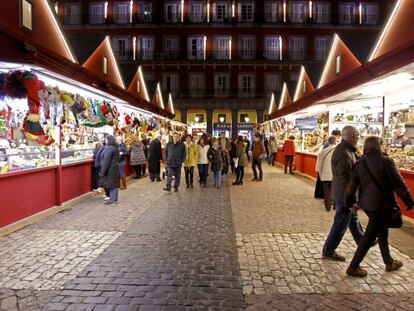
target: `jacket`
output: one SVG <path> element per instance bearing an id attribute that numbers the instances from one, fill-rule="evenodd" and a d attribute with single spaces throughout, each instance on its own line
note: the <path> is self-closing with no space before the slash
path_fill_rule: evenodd
<path id="1" fill-rule="evenodd" d="M 223 170 L 224 156 L 224 152 L 220 146 L 216 148 L 214 147 L 210 148 L 208 152 L 208 157 L 211 162 L 211 170 L 214 172 Z"/>
<path id="2" fill-rule="evenodd" d="M 346 190 L 346 203 L 348 207 L 353 205 L 355 192 L 359 189 L 359 206 L 366 211 L 377 212 L 386 212 L 388 208 L 396 204 L 394 194 L 394 190 L 402 200 L 406 206 L 410 207 L 414 205 L 414 202 L 410 192 L 403 179 L 394 161 L 386 155 L 376 153 L 366 155 L 356 163 L 353 169 L 351 179 Z M 374 177 L 382 186 L 385 192 L 378 188 L 371 178 L 367 170 L 364 165 L 364 161 Z"/>
<path id="3" fill-rule="evenodd" d="M 105 147 L 102 153 L 101 157 L 101 168 L 100 175 L 102 178 L 102 183 L 103 187 L 108 189 L 115 188 L 119 188 L 120 184 L 119 163 L 119 150 L 117 145 L 113 136 L 107 136 L 108 143 Z"/>
<path id="4" fill-rule="evenodd" d="M 276 139 L 275 139 L 271 141 L 269 145 L 269 152 L 273 154 L 273 153 L 277 153 L 278 152 L 278 148 Z"/>
<path id="5" fill-rule="evenodd" d="M 293 140 L 288 139 L 284 141 L 283 147 L 283 151 L 285 156 L 295 156 L 295 144 Z"/>
<path id="6" fill-rule="evenodd" d="M 219 144 L 223 151 L 230 151 L 231 147 L 232 147 L 231 144 L 230 140 L 226 137 L 225 140 L 224 145 L 223 143 L 222 145 L 222 139 L 220 136 L 219 140 Z M 223 148 L 223 145 L 225 146 L 225 148 Z"/>
<path id="7" fill-rule="evenodd" d="M 93 154 L 94 163 L 94 167 L 97 168 L 101 167 L 101 156 L 105 146 L 102 146 L 102 147 L 98 149 L 94 149 Z"/>
<path id="8" fill-rule="evenodd" d="M 335 150 L 336 145 L 330 145 L 330 146 L 320 151 L 317 158 L 316 169 L 316 173 L 317 171 L 322 182 L 323 181 L 332 181 L 333 176 L 332 171 L 332 167 L 331 162 L 334 150 Z"/>
<path id="9" fill-rule="evenodd" d="M 142 165 L 146 164 L 146 159 L 144 151 L 145 146 L 140 142 L 135 142 L 131 145 L 130 152 L 131 156 L 130 157 L 130 165 L 134 166 L 138 165 Z"/>
<path id="10" fill-rule="evenodd" d="M 195 166 L 198 159 L 198 149 L 196 144 L 192 143 L 189 146 L 185 141 L 184 145 L 186 150 L 186 156 L 185 160 L 183 164 L 184 167 L 193 167 Z"/>
<path id="11" fill-rule="evenodd" d="M 238 158 L 238 166 L 239 166 L 243 167 L 248 166 L 248 160 L 246 151 L 247 145 L 246 147 L 245 143 L 241 142 L 242 143 L 238 143 L 236 149 L 236 158 Z"/>
<path id="12" fill-rule="evenodd" d="M 266 152 L 263 142 L 260 140 L 258 141 L 254 141 L 253 144 L 253 151 L 252 149 L 253 158 L 258 159 L 263 157 L 263 156 Z"/>
<path id="13" fill-rule="evenodd" d="M 186 153 L 185 147 L 183 143 L 180 141 L 175 144 L 174 142 L 169 142 L 166 146 L 165 150 L 165 154 L 166 162 L 168 167 L 181 167 L 185 159 Z"/>
<path id="14" fill-rule="evenodd" d="M 231 143 L 231 148 L 229 152 L 229 155 L 230 159 L 236 158 L 237 156 L 236 157 L 237 149 L 237 145 L 233 143 Z"/>
<path id="15" fill-rule="evenodd" d="M 202 145 L 197 145 L 198 149 L 198 159 L 197 163 L 200 164 L 208 164 L 209 162 L 208 156 L 208 152 L 210 148 L 210 145 L 204 145 L 204 147 L 200 146 Z"/>
<path id="16" fill-rule="evenodd" d="M 128 154 L 128 149 L 125 143 L 121 143 L 119 146 L 120 157 L 119 162 L 122 163 L 120 162 L 125 162 L 126 155 Z"/>
<path id="17" fill-rule="evenodd" d="M 156 163 L 161 161 L 162 159 L 162 152 L 161 143 L 159 139 L 155 138 L 149 145 L 148 161 L 151 163 Z"/>
<path id="18" fill-rule="evenodd" d="M 333 152 L 331 163 L 333 176 L 332 181 L 331 197 L 333 201 L 338 204 L 345 204 L 345 191 L 350 180 L 351 179 L 352 169 L 357 159 L 356 148 L 346 141 L 342 140 L 340 144 L 339 143 Z"/>

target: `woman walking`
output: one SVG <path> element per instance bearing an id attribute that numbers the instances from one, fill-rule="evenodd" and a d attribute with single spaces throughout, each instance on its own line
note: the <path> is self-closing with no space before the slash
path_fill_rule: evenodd
<path id="1" fill-rule="evenodd" d="M 284 141 L 283 150 L 285 158 L 285 166 L 284 164 L 285 169 L 284 171 L 286 175 L 287 173 L 287 169 L 289 166 L 289 173 L 292 174 L 293 174 L 293 164 L 295 153 L 295 145 L 294 141 L 295 137 L 292 135 L 291 134 L 285 142 Z"/>
<path id="2" fill-rule="evenodd" d="M 244 141 L 242 136 L 239 136 L 237 140 L 236 149 L 237 166 L 236 169 L 236 181 L 232 184 L 235 185 L 243 185 L 244 169 L 244 167 L 248 165 L 248 159 L 246 151 L 247 146 L 246 145 Z"/>
<path id="3" fill-rule="evenodd" d="M 389 251 L 388 237 L 389 231 L 387 223 L 390 219 L 390 209 L 397 206 L 394 194 L 395 191 L 410 211 L 413 208 L 414 202 L 409 190 L 402 177 L 394 161 L 386 155 L 382 153 L 381 146 L 381 137 L 371 136 L 366 139 L 364 146 L 364 156 L 354 166 L 351 180 L 346 191 L 346 203 L 349 208 L 355 203 L 355 193 L 359 188 L 359 206 L 367 213 L 369 220 L 365 233 L 359 243 L 353 258 L 346 272 L 349 275 L 355 277 L 363 277 L 367 276 L 367 270 L 360 268 L 360 264 L 378 236 L 378 243 L 385 266 L 386 271 L 392 271 L 400 269 L 403 265 L 402 261 L 394 260 Z"/>
<path id="4" fill-rule="evenodd" d="M 119 167 L 119 150 L 114 136 L 108 135 L 106 138 L 107 143 L 104 150 L 102 154 L 101 170 L 100 175 L 102 178 L 103 187 L 109 190 L 109 200 L 106 200 L 104 204 L 109 205 L 113 205 L 117 204 L 118 200 L 118 193 L 120 184 Z"/>
<path id="5" fill-rule="evenodd" d="M 126 164 L 126 156 L 128 152 L 128 149 L 126 145 L 123 141 L 122 137 L 118 136 L 117 138 L 117 142 L 119 147 L 119 155 L 120 153 L 119 162 L 120 184 L 120 189 L 123 190 L 127 189 L 127 184 L 125 168 Z"/>
<path id="6" fill-rule="evenodd" d="M 208 153 L 208 157 L 211 162 L 211 169 L 213 173 L 214 182 L 214 186 L 215 188 L 220 189 L 221 185 L 221 178 L 225 160 L 225 156 L 224 152 L 219 143 L 219 139 L 213 137 L 212 142 L 212 148 L 209 149 Z"/>
<path id="7" fill-rule="evenodd" d="M 198 169 L 200 177 L 200 185 L 206 187 L 208 170 L 209 161 L 208 156 L 208 152 L 210 148 L 210 145 L 206 144 L 205 138 L 203 136 L 199 138 L 198 147 Z"/>
<path id="8" fill-rule="evenodd" d="M 139 137 L 138 133 L 135 139 L 135 140 L 132 144 L 130 150 L 130 164 L 134 169 L 136 174 L 135 178 L 140 179 L 145 172 L 143 169 L 142 171 L 143 165 L 146 165 L 146 158 L 144 149 L 145 147 Z"/>
<path id="9" fill-rule="evenodd" d="M 331 197 L 331 188 L 333 176 L 331 163 L 332 161 L 332 156 L 334 151 L 336 147 L 336 143 L 337 141 L 335 136 L 331 136 L 328 140 L 329 144 L 328 147 L 320 151 L 317 158 L 316 170 L 321 181 L 323 186 L 324 202 L 326 211 L 330 211 L 333 204 Z"/>
<path id="10" fill-rule="evenodd" d="M 231 144 L 231 148 L 229 152 L 230 163 L 232 175 L 233 174 L 235 173 L 235 163 L 234 161 L 237 157 L 236 153 L 237 143 L 237 137 L 236 137 L 232 139 Z"/>
<path id="11" fill-rule="evenodd" d="M 192 134 L 191 136 L 190 134 L 186 136 L 186 140 L 184 144 L 186 151 L 186 157 L 184 163 L 183 161 L 184 171 L 185 169 L 186 188 L 193 188 L 194 173 L 194 169 L 196 162 L 198 158 L 198 149 L 197 145 L 193 143 L 192 138 Z"/>
<path id="12" fill-rule="evenodd" d="M 276 138 L 273 136 L 271 136 L 269 140 L 269 149 L 270 157 L 268 162 L 270 166 L 275 166 L 276 156 L 277 158 L 277 153 L 278 149 L 277 142 Z"/>

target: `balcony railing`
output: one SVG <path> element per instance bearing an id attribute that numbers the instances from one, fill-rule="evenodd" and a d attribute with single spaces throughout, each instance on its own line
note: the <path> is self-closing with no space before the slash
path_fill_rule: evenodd
<path id="1" fill-rule="evenodd" d="M 308 15 L 307 15 L 304 13 L 289 13 L 288 16 L 288 21 L 292 23 L 306 23 L 308 20 Z"/>
<path id="2" fill-rule="evenodd" d="M 312 22 L 316 24 L 329 24 L 331 21 L 331 14 L 313 14 L 311 21 Z"/>
<path id="3" fill-rule="evenodd" d="M 265 12 L 265 22 L 276 23 L 283 23 L 283 15 L 281 13 L 277 13 Z"/>
<path id="4" fill-rule="evenodd" d="M 105 19 L 104 14 L 89 14 L 89 23 L 92 24 L 104 24 L 106 20 Z"/>
<path id="5" fill-rule="evenodd" d="M 69 25 L 80 25 L 82 22 L 82 15 L 80 14 L 72 14 L 70 15 L 66 15 L 64 18 L 64 24 Z"/>
<path id="6" fill-rule="evenodd" d="M 306 52 L 304 51 L 291 51 L 290 50 L 289 55 L 290 60 L 305 60 L 306 56 Z"/>
<path id="7" fill-rule="evenodd" d="M 207 17 L 206 13 L 195 13 L 190 12 L 188 15 L 188 21 L 191 23 L 202 23 L 207 21 Z"/>
<path id="8" fill-rule="evenodd" d="M 362 24 L 365 25 L 378 25 L 379 23 L 379 16 L 375 14 L 376 15 L 370 15 L 364 14 L 362 17 Z"/>
<path id="9" fill-rule="evenodd" d="M 249 98 L 256 99 L 260 99 L 269 98 L 269 91 L 263 88 L 256 89 L 252 88 L 251 93 L 246 93 L 242 90 L 236 89 L 229 89 L 224 92 L 218 90 L 213 88 L 209 88 L 204 90 L 200 89 L 194 89 L 188 88 L 184 91 L 178 90 L 174 98 L 186 99 L 195 98 L 225 98 L 244 99 Z"/>
<path id="10" fill-rule="evenodd" d="M 315 53 L 315 60 L 323 61 L 326 60 L 328 54 L 328 50 L 316 50 Z"/>
<path id="11" fill-rule="evenodd" d="M 179 12 L 175 13 L 169 13 L 165 14 L 164 22 L 165 21 L 167 23 L 177 23 L 181 22 L 181 13 L 177 13 Z"/>

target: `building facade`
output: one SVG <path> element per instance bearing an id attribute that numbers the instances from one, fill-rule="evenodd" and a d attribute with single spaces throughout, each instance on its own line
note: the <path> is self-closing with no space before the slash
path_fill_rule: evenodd
<path id="1" fill-rule="evenodd" d="M 297 81 L 301 65 L 317 68 L 321 68 L 327 56 L 334 33 L 347 34 L 360 37 L 377 35 L 394 1 L 390 0 L 340 1 L 309 1 L 287 0 L 274 1 L 261 0 L 160 0 L 102 1 L 58 0 L 54 5 L 69 38 L 83 35 L 86 29 L 90 35 L 110 35 L 117 58 L 123 68 L 130 67 L 132 72 L 141 64 L 146 79 L 150 82 L 160 81 L 164 91 L 171 91 L 174 97 L 177 119 L 193 126 L 194 132 L 217 133 L 226 130 L 229 135 L 249 134 L 254 124 L 264 121 L 272 91 L 279 95 L 284 81 Z"/>

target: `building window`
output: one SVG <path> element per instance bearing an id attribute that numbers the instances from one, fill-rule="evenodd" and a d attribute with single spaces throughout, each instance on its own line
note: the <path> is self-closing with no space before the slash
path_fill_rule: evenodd
<path id="1" fill-rule="evenodd" d="M 315 2 L 312 7 L 313 9 L 312 15 L 313 17 L 313 21 L 316 23 L 324 24 L 325 23 L 329 23 L 330 21 L 330 4 L 327 2 Z"/>
<path id="2" fill-rule="evenodd" d="M 354 12 L 355 8 L 355 4 L 353 3 L 340 3 L 339 8 L 339 22 L 342 24 L 353 24 L 355 21 L 355 16 Z"/>
<path id="3" fill-rule="evenodd" d="M 265 21 L 268 22 L 281 22 L 283 18 L 282 17 L 282 2 L 280 1 L 268 1 L 266 2 L 265 3 Z"/>
<path id="4" fill-rule="evenodd" d="M 243 98 L 247 98 L 254 97 L 254 88 L 255 90 L 254 84 L 254 80 L 255 80 L 253 75 L 239 75 L 239 97 Z"/>
<path id="5" fill-rule="evenodd" d="M 65 8 L 65 23 L 69 25 L 77 25 L 81 24 L 81 3 L 66 3 Z"/>
<path id="6" fill-rule="evenodd" d="M 136 85 L 136 89 L 137 93 L 140 93 L 140 81 L 137 81 Z"/>
<path id="7" fill-rule="evenodd" d="M 230 4 L 227 2 L 218 2 L 214 4 L 214 21 L 217 22 L 223 22 L 228 20 L 229 16 L 229 11 Z"/>
<path id="8" fill-rule="evenodd" d="M 178 93 L 179 92 L 179 88 L 178 83 L 179 83 L 178 79 L 178 75 L 174 74 L 164 74 L 163 77 L 163 87 L 164 91 L 169 92 L 171 92 L 173 96 L 176 96 Z"/>
<path id="9" fill-rule="evenodd" d="M 139 2 L 139 20 L 143 22 L 151 22 L 152 20 L 152 3 L 150 2 Z"/>
<path id="10" fill-rule="evenodd" d="M 271 95 L 273 93 L 275 93 L 279 91 L 281 87 L 281 78 L 280 74 L 271 74 L 269 75 L 265 75 L 265 92 L 267 97 Z"/>
<path id="11" fill-rule="evenodd" d="M 316 37 L 315 40 L 315 59 L 318 60 L 322 61 L 326 59 L 328 53 L 330 37 L 322 36 L 324 37 Z"/>
<path id="12" fill-rule="evenodd" d="M 215 96 L 218 97 L 228 97 L 229 95 L 230 80 L 230 76 L 227 74 L 216 74 L 215 77 Z"/>
<path id="13" fill-rule="evenodd" d="M 107 57 L 104 56 L 103 59 L 103 74 L 106 75 L 108 74 L 108 61 Z"/>
<path id="14" fill-rule="evenodd" d="M 306 11 L 306 6 L 307 6 L 305 1 L 290 1 L 289 4 L 289 18 L 290 22 L 295 23 L 304 23 L 305 19 Z"/>
<path id="15" fill-rule="evenodd" d="M 305 46 L 306 44 L 305 37 L 295 37 L 293 36 L 289 38 L 289 50 L 290 58 L 293 60 L 304 60 L 305 58 Z"/>
<path id="16" fill-rule="evenodd" d="M 144 37 L 140 39 L 140 44 L 141 58 L 144 60 L 152 60 L 154 57 L 154 39 L 151 37 Z"/>
<path id="17" fill-rule="evenodd" d="M 379 7 L 377 3 L 363 3 L 361 4 L 362 8 L 362 24 L 371 25 L 375 25 L 379 23 Z"/>
<path id="18" fill-rule="evenodd" d="M 337 75 L 339 75 L 341 72 L 342 55 L 338 55 L 336 58 L 336 70 L 335 70 Z"/>
<path id="19" fill-rule="evenodd" d="M 279 36 L 266 36 L 265 39 L 265 57 L 270 60 L 280 60 L 281 48 L 281 37 Z"/>
<path id="20" fill-rule="evenodd" d="M 130 41 L 129 37 L 113 37 L 113 44 L 112 44 L 115 53 L 120 60 L 125 60 L 130 58 Z"/>
<path id="21" fill-rule="evenodd" d="M 198 37 L 189 37 L 188 40 L 188 59 L 193 60 L 203 60 L 204 58 L 205 53 L 204 48 L 204 37 L 200 36 L 196 36 Z"/>
<path id="22" fill-rule="evenodd" d="M 166 59 L 177 59 L 178 57 L 178 45 L 179 47 L 178 40 L 179 42 L 178 38 L 172 37 L 168 38 L 165 38 L 164 41 L 164 55 Z"/>
<path id="23" fill-rule="evenodd" d="M 241 22 L 253 22 L 254 20 L 254 3 L 252 2 L 241 2 L 239 5 L 239 18 Z"/>
<path id="24" fill-rule="evenodd" d="M 230 37 L 228 36 L 219 36 L 215 37 L 215 55 L 216 59 L 229 59 L 230 57 Z"/>
<path id="25" fill-rule="evenodd" d="M 128 2 L 115 2 L 114 5 L 114 19 L 115 23 L 122 24 L 124 24 L 129 23 L 130 11 L 130 3 Z"/>
<path id="26" fill-rule="evenodd" d="M 204 123 L 204 114 L 196 114 L 194 120 L 196 123 Z"/>
<path id="27" fill-rule="evenodd" d="M 89 20 L 90 24 L 103 24 L 105 20 L 104 11 L 104 3 L 90 3 L 89 10 Z"/>
<path id="28" fill-rule="evenodd" d="M 20 4 L 20 8 L 21 12 L 20 11 L 21 16 L 20 17 L 21 21 L 20 21 L 22 29 L 23 28 L 32 31 L 33 29 L 33 5 L 31 0 L 21 0 Z"/>
<path id="29" fill-rule="evenodd" d="M 181 6 L 180 2 L 170 2 L 165 4 L 165 21 L 169 23 L 176 23 L 180 21 L 180 16 Z"/>
<path id="30" fill-rule="evenodd" d="M 190 96 L 194 98 L 199 98 L 204 96 L 205 94 L 205 74 L 203 73 L 190 73 L 189 76 L 190 86 L 189 84 L 190 90 Z"/>
<path id="31" fill-rule="evenodd" d="M 255 59 L 256 54 L 255 47 L 256 47 L 255 42 L 255 38 L 252 36 L 240 36 L 239 43 L 239 54 L 241 59 Z"/>
<path id="32" fill-rule="evenodd" d="M 206 5 L 202 2 L 190 2 L 189 7 L 189 18 L 190 22 L 204 22 L 206 19 L 206 15 L 204 7 Z"/>
<path id="33" fill-rule="evenodd" d="M 250 115 L 241 113 L 240 116 L 239 123 L 248 123 L 247 119 L 248 120 L 250 121 L 249 118 L 249 116 Z"/>

